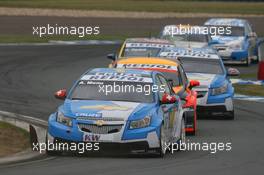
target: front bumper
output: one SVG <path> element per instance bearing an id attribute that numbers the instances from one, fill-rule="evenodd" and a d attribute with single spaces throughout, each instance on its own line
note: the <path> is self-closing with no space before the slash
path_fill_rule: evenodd
<path id="1" fill-rule="evenodd" d="M 220 115 L 224 115 L 233 111 L 234 110 L 233 103 L 233 88 L 229 88 L 228 92 L 223 94 L 213 96 L 208 94 L 211 92 L 207 89 L 203 89 L 199 91 L 197 89 L 197 93 L 203 95 L 203 97 L 197 98 L 197 113 L 201 114 Z"/>
<path id="2" fill-rule="evenodd" d="M 123 125 L 121 130 L 118 132 L 107 134 L 90 133 L 82 131 L 78 126 L 77 120 L 73 120 L 73 127 L 68 127 L 57 122 L 56 123 L 56 118 L 54 114 L 50 116 L 48 126 L 48 136 L 49 134 L 48 140 L 52 143 L 57 140 L 64 140 L 72 142 L 87 142 L 84 138 L 88 136 L 92 138 L 96 137 L 96 140 L 89 140 L 88 142 L 93 142 L 100 143 L 100 145 L 118 144 L 123 145 L 136 145 L 139 143 L 148 143 L 142 145 L 146 146 L 146 149 L 159 148 L 160 146 L 159 137 L 160 133 L 159 127 L 155 127 L 151 126 L 144 128 L 138 129 L 128 130 L 126 124 Z M 139 146 L 140 150 L 143 146 Z M 136 149 L 138 147 L 133 147 Z"/>
<path id="3" fill-rule="evenodd" d="M 215 115 L 213 116 L 221 115 L 221 116 L 229 114 L 234 111 L 233 105 L 233 101 L 232 97 L 231 97 L 224 99 L 224 103 L 214 103 L 203 105 L 197 105 L 197 111 L 199 114 L 210 115 Z"/>
<path id="4" fill-rule="evenodd" d="M 227 50 L 219 50 L 218 52 L 224 62 L 225 63 L 229 63 L 242 62 L 246 62 L 246 61 L 248 57 L 248 51 L 246 50 L 231 50 L 225 49 Z"/>

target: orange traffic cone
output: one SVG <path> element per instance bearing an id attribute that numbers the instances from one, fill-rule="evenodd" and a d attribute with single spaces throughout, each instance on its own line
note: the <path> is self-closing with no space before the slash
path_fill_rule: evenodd
<path id="1" fill-rule="evenodd" d="M 258 75 L 258 80 L 264 80 L 264 60 L 263 60 L 259 62 Z"/>

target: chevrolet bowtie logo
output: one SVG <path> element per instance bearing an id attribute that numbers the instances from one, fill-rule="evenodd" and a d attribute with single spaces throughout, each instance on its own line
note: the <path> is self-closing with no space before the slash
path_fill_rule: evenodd
<path id="1" fill-rule="evenodd" d="M 98 120 L 94 123 L 98 126 L 100 126 L 104 125 L 105 122 L 102 120 Z"/>

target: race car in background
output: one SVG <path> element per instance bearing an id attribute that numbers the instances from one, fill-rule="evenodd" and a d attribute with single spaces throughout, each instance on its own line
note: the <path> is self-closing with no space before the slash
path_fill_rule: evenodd
<path id="1" fill-rule="evenodd" d="M 192 88 L 199 85 L 199 82 L 195 80 L 188 80 L 183 68 L 178 61 L 173 61 L 167 60 L 160 58 L 144 57 L 139 58 L 130 58 L 119 60 L 117 63 L 117 68 L 137 69 L 144 70 L 150 70 L 162 72 L 163 74 L 171 84 L 175 93 L 181 97 L 183 104 L 184 113 L 185 119 L 185 130 L 187 134 L 191 135 L 195 135 L 197 127 L 197 120 L 196 122 L 197 116 L 196 110 L 197 100 L 197 95 L 196 91 L 193 91 Z"/>
<path id="2" fill-rule="evenodd" d="M 194 90 L 196 90 L 198 94 L 197 97 L 197 110 L 198 114 L 209 116 L 213 115 L 218 116 L 223 116 L 228 119 L 234 119 L 234 111 L 233 102 L 234 90 L 228 76 L 234 76 L 239 75 L 239 71 L 233 68 L 229 68 L 227 72 L 225 68 L 221 58 L 216 54 L 207 49 L 197 49 L 175 48 L 170 49 L 166 49 L 162 52 L 161 52 L 160 56 L 169 59 L 176 60 L 180 61 L 187 75 L 188 79 L 197 80 L 200 82 L 200 86 L 195 87 Z"/>
<path id="3" fill-rule="evenodd" d="M 152 71 L 148 71 L 121 69 L 98 68 L 87 71 L 76 82 L 67 95 L 66 90 L 61 90 L 55 93 L 56 98 L 65 100 L 63 104 L 58 107 L 57 111 L 50 115 L 48 122 L 47 142 L 52 143 L 84 142 L 93 143 L 99 143 L 99 148 L 102 151 L 109 146 L 134 153 L 154 153 L 163 156 L 166 152 L 165 143 L 185 142 L 185 122 L 183 116 L 182 104 L 180 99 L 172 90 L 164 75 L 158 72 Z M 47 154 L 61 153 L 59 149 L 55 150 L 47 150 Z M 151 90 L 146 94 L 146 89 Z M 130 89 L 123 90 L 128 87 Z M 153 89 L 155 85 L 156 90 Z M 112 87 L 111 91 L 108 89 Z"/>
<path id="4" fill-rule="evenodd" d="M 230 64 L 238 63 L 242 64 L 241 63 L 245 64 L 249 66 L 250 65 L 252 60 L 258 60 L 257 37 L 256 33 L 254 32 L 253 31 L 251 26 L 248 21 L 244 19 L 226 18 L 211 18 L 205 22 L 205 25 L 210 27 L 229 27 L 230 31 L 225 33 L 221 35 L 218 35 L 212 36 L 213 40 L 219 42 L 213 46 L 217 51 L 218 51 L 224 62 L 225 63 L 232 63 Z"/>
<path id="5" fill-rule="evenodd" d="M 211 37 L 211 35 L 205 32 L 206 28 L 203 26 L 199 26 L 181 25 L 165 25 L 160 34 L 160 38 L 163 39 L 169 40 L 169 41 L 173 42 L 176 47 L 196 48 L 201 48 L 208 47 L 213 44 L 215 44 Z"/>
<path id="6" fill-rule="evenodd" d="M 171 42 L 167 40 L 154 38 L 129 38 L 125 40 L 117 54 L 111 54 L 107 55 L 107 58 L 113 61 L 112 62 L 109 66 L 110 67 L 115 67 L 115 63 L 120 59 L 123 59 L 129 57 L 156 57 L 159 53 L 161 50 L 161 49 L 169 47 L 170 48 L 174 47 L 174 44 Z"/>

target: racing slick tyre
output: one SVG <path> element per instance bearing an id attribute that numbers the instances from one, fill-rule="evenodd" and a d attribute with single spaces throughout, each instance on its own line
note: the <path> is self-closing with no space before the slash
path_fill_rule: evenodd
<path id="1" fill-rule="evenodd" d="M 179 142 L 182 149 L 182 145 L 180 144 L 185 144 L 186 142 L 186 136 L 185 127 L 185 123 L 184 119 L 182 119 L 181 128 L 180 138 Z M 181 150 L 180 148 L 179 151 Z"/>
<path id="2" fill-rule="evenodd" d="M 160 144 L 160 148 L 158 148 L 158 151 L 159 157 L 163 158 L 165 156 L 166 152 L 166 145 L 165 141 L 166 143 L 164 129 L 164 125 L 162 124 L 160 128 L 160 136 L 159 140 Z"/>
<path id="3" fill-rule="evenodd" d="M 52 156 L 58 156 L 62 154 L 62 151 L 52 150 L 50 150 L 46 148 L 46 152 L 47 155 Z M 46 142 L 46 147 L 48 146 L 48 135 L 46 132 L 46 141 L 45 144 Z"/>
<path id="4" fill-rule="evenodd" d="M 180 139 L 177 141 L 175 142 L 178 144 L 174 145 L 174 148 L 173 149 L 178 151 L 182 151 L 180 150 L 184 149 L 183 145 L 181 145 L 186 143 L 186 136 L 185 125 L 185 121 L 186 120 L 182 119 L 181 128 Z M 175 147 L 176 146 L 178 147 Z"/>

